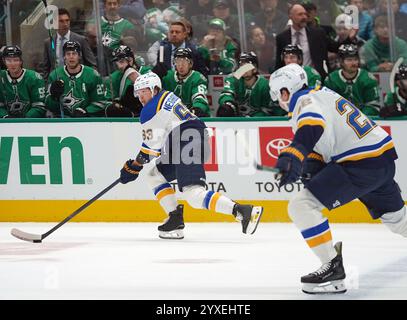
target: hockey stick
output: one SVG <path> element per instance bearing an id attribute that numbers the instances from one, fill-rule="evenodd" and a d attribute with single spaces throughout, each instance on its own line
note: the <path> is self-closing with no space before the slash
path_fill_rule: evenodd
<path id="1" fill-rule="evenodd" d="M 401 56 L 396 62 L 393 67 L 392 71 L 391 71 L 389 79 L 390 83 L 390 90 L 394 101 L 397 101 L 397 99 L 395 89 L 395 77 L 399 67 L 403 61 L 403 59 Z M 401 111 L 401 106 L 399 102 L 397 102 L 396 106 L 398 111 Z"/>
<path id="2" fill-rule="evenodd" d="M 47 237 L 67 222 L 69 221 L 89 206 L 114 187 L 120 182 L 120 178 L 114 181 L 114 182 L 99 193 L 62 221 L 56 225 L 51 229 L 45 233 L 40 235 L 38 234 L 34 234 L 21 231 L 19 229 L 13 228 L 11 231 L 11 235 L 21 240 L 36 243 L 41 243 L 43 239 Z"/>
<path id="3" fill-rule="evenodd" d="M 48 7 L 47 0 L 42 0 L 43 3 L 45 7 L 45 13 L 46 17 L 48 20 L 49 26 L 48 31 L 50 40 L 51 52 L 53 56 L 54 61 L 54 65 L 56 77 L 58 81 L 60 80 L 57 71 L 58 65 L 56 51 L 56 47 L 54 39 L 51 30 L 51 26 L 52 24 L 49 17 L 50 13 Z M 61 118 L 64 118 L 64 114 L 63 107 L 62 99 L 61 98 L 59 102 L 60 114 Z"/>
<path id="4" fill-rule="evenodd" d="M 257 161 L 253 155 L 250 151 L 247 143 L 245 138 L 240 135 L 242 134 L 239 134 L 237 128 L 235 131 L 235 134 L 240 143 L 243 145 L 245 152 L 249 157 L 251 160 L 253 165 L 257 170 L 262 171 L 267 171 L 272 172 L 276 174 L 276 179 L 278 174 L 280 174 L 280 170 L 277 168 L 268 166 L 260 165 Z"/>

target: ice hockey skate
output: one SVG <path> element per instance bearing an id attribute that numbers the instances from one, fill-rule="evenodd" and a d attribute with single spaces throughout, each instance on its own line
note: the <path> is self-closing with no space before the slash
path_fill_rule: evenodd
<path id="1" fill-rule="evenodd" d="M 345 293 L 346 291 L 344 280 L 346 276 L 345 271 L 343 266 L 342 251 L 342 242 L 338 242 L 334 246 L 337 252 L 337 256 L 333 259 L 327 263 L 323 264 L 319 269 L 305 276 L 301 277 L 301 281 L 303 285 L 302 291 L 308 294 L 330 294 Z"/>
<path id="2" fill-rule="evenodd" d="M 233 209 L 233 214 L 237 221 L 241 221 L 242 227 L 242 232 L 246 234 L 253 234 L 256 230 L 262 216 L 263 212 L 263 208 L 259 206 L 246 205 L 236 204 Z"/>
<path id="3" fill-rule="evenodd" d="M 178 205 L 176 211 L 170 212 L 168 217 L 162 225 L 158 226 L 159 233 L 159 237 L 163 239 L 183 239 L 184 237 L 183 229 L 185 228 L 183 217 L 183 205 Z"/>

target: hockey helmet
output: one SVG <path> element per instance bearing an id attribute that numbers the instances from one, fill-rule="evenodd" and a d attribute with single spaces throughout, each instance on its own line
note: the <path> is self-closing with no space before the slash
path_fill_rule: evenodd
<path id="1" fill-rule="evenodd" d="M 120 45 L 119 47 L 113 50 L 112 55 L 113 56 L 112 61 L 118 61 L 122 59 L 131 58 L 135 59 L 134 58 L 134 54 L 130 47 L 124 45 Z"/>
<path id="2" fill-rule="evenodd" d="M 258 58 L 256 54 L 252 51 L 250 52 L 242 52 L 239 57 L 239 65 L 243 64 L 244 63 L 250 63 L 256 67 L 257 69 L 258 67 Z"/>
<path id="3" fill-rule="evenodd" d="M 303 88 L 308 85 L 307 74 L 301 66 L 297 64 L 290 64 L 277 70 L 270 76 L 269 83 L 270 91 L 270 95 L 273 101 L 279 101 L 280 105 L 284 110 L 288 111 L 289 102 L 293 95 L 293 94 L 297 92 Z M 285 89 L 289 92 L 290 96 L 286 102 L 281 99 L 281 94 L 283 89 Z"/>
<path id="4" fill-rule="evenodd" d="M 179 48 L 175 51 L 174 56 L 174 61 L 177 58 L 182 58 L 189 59 L 192 63 L 193 59 L 192 50 L 189 48 Z"/>
<path id="5" fill-rule="evenodd" d="M 79 42 L 73 41 L 67 41 L 63 46 L 63 54 L 65 55 L 67 51 L 74 51 L 78 53 L 80 56 L 81 52 L 81 44 L 80 46 Z"/>
<path id="6" fill-rule="evenodd" d="M 343 59 L 351 57 L 355 57 L 359 58 L 359 54 L 357 45 L 353 44 L 341 44 L 338 50 L 338 54 L 339 58 L 343 60 Z"/>
<path id="7" fill-rule="evenodd" d="M 158 75 L 153 72 L 149 72 L 147 73 L 139 76 L 134 83 L 134 96 L 137 97 L 138 95 L 138 91 L 145 88 L 149 88 L 154 96 L 154 90 L 157 86 L 161 91 L 162 87 L 161 80 Z"/>
<path id="8" fill-rule="evenodd" d="M 3 59 L 8 58 L 12 58 L 17 57 L 21 58 L 22 56 L 22 51 L 19 46 L 15 45 L 8 45 L 10 46 L 5 46 L 3 50 L 2 51 L 2 57 Z"/>
<path id="9" fill-rule="evenodd" d="M 303 61 L 303 53 L 302 49 L 299 45 L 295 44 L 287 44 L 283 49 L 281 55 L 281 60 L 284 60 L 284 57 L 288 54 L 296 55 L 300 61 Z"/>
<path id="10" fill-rule="evenodd" d="M 403 63 L 398 68 L 398 70 L 395 77 L 395 80 L 407 80 L 407 65 Z"/>

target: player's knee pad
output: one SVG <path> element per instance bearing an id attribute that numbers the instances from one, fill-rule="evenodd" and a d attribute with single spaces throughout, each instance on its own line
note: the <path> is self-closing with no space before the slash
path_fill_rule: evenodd
<path id="1" fill-rule="evenodd" d="M 152 188 L 156 188 L 158 186 L 168 182 L 161 173 L 160 173 L 155 165 L 145 169 L 144 176 L 147 182 Z"/>
<path id="2" fill-rule="evenodd" d="M 404 205 L 399 211 L 387 213 L 382 215 L 380 219 L 384 225 L 385 225 L 393 232 L 401 235 L 405 237 L 407 237 L 407 217 L 406 208 Z"/>
<path id="3" fill-rule="evenodd" d="M 183 187 L 183 191 L 182 194 L 185 200 L 194 208 L 198 209 L 202 209 L 203 207 L 203 202 L 207 193 L 206 189 L 202 186 L 198 185 L 189 185 L 191 186 Z"/>
<path id="4" fill-rule="evenodd" d="M 288 212 L 289 216 L 294 223 L 302 230 L 316 225 L 320 223 L 323 217 L 321 211 L 324 207 L 313 195 L 308 189 L 302 189 L 296 196 L 290 200 L 288 207 Z"/>

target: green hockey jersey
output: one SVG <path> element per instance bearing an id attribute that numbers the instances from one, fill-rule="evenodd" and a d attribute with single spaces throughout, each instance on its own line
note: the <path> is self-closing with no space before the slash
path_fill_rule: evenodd
<path id="1" fill-rule="evenodd" d="M 87 111 L 89 116 L 104 116 L 103 110 L 107 107 L 106 91 L 101 77 L 97 71 L 90 67 L 81 65 L 82 69 L 78 74 L 71 76 L 67 71 L 65 66 L 57 68 L 51 72 L 49 79 L 49 87 L 53 81 L 57 80 L 57 74 L 59 79 L 64 81 L 64 92 L 61 99 L 65 115 L 69 117 L 76 108 L 81 108 Z M 46 98 L 46 105 L 49 110 L 56 114 L 60 114 L 60 102 L 55 100 L 49 93 L 49 88 L 48 89 L 48 94 Z"/>
<path id="2" fill-rule="evenodd" d="M 203 112 L 209 116 L 210 112 L 207 96 L 207 92 L 208 84 L 207 80 L 200 72 L 193 70 L 187 78 L 182 80 L 178 79 L 177 73 L 173 70 L 169 70 L 165 76 L 162 81 L 163 89 L 170 91 L 175 93 L 189 109 L 193 107 L 198 108 Z"/>
<path id="3" fill-rule="evenodd" d="M 132 82 L 127 76 L 123 78 L 124 73 L 120 70 L 116 70 L 111 74 L 111 78 L 107 77 L 105 80 L 105 86 L 107 90 L 106 96 L 107 100 L 121 99 L 125 94 L 129 86 L 133 86 Z M 152 67 L 146 66 L 142 66 L 137 70 L 141 75 L 150 71 Z M 113 95 L 110 93 L 113 89 Z"/>
<path id="4" fill-rule="evenodd" d="M 320 75 L 317 70 L 313 68 L 310 66 L 303 66 L 303 68 L 307 75 L 308 81 L 308 85 L 312 87 L 314 87 L 320 84 L 321 84 L 322 80 Z"/>
<path id="5" fill-rule="evenodd" d="M 357 75 L 353 80 L 348 80 L 343 77 L 341 68 L 329 74 L 324 83 L 325 86 L 331 89 L 350 101 L 365 114 L 368 115 L 374 116 L 379 114 L 380 105 L 379 88 L 378 82 L 372 74 L 363 69 L 359 68 Z"/>
<path id="6" fill-rule="evenodd" d="M 0 70 L 0 117 L 8 116 L 18 118 L 39 118 L 44 117 L 46 111 L 45 104 L 45 83 L 41 76 L 35 71 L 27 69 L 23 69 L 22 75 L 17 79 L 12 79 L 6 70 Z"/>
<path id="7" fill-rule="evenodd" d="M 262 76 L 258 75 L 256 81 L 251 88 L 247 87 L 243 78 L 237 79 L 232 76 L 226 78 L 224 87 L 218 102 L 220 106 L 228 101 L 238 103 L 240 115 L 245 116 L 265 116 L 273 114 L 271 103 L 270 93 L 268 81 Z"/>
<path id="8" fill-rule="evenodd" d="M 121 36 L 126 30 L 135 29 L 134 25 L 126 19 L 122 18 L 116 21 L 112 22 L 109 21 L 104 17 L 102 15 L 101 20 L 102 42 L 104 46 L 106 46 L 113 50 L 117 48 L 120 44 Z"/>
<path id="9" fill-rule="evenodd" d="M 387 93 L 385 97 L 385 101 L 384 102 L 385 106 L 393 106 L 399 104 L 401 108 L 405 111 L 407 111 L 407 98 L 403 98 L 400 93 L 399 88 L 397 85 L 395 88 L 395 93 L 394 95 L 390 92 Z"/>
<path id="10" fill-rule="evenodd" d="M 236 68 L 237 64 L 235 60 L 235 56 L 237 51 L 237 47 L 233 40 L 227 41 L 223 50 L 219 50 L 209 49 L 207 47 L 203 46 L 198 47 L 198 50 L 201 54 L 206 64 L 210 70 L 210 74 L 228 74 L 232 72 Z M 216 51 L 217 56 L 218 54 L 220 58 L 218 62 L 211 61 L 211 55 Z"/>

